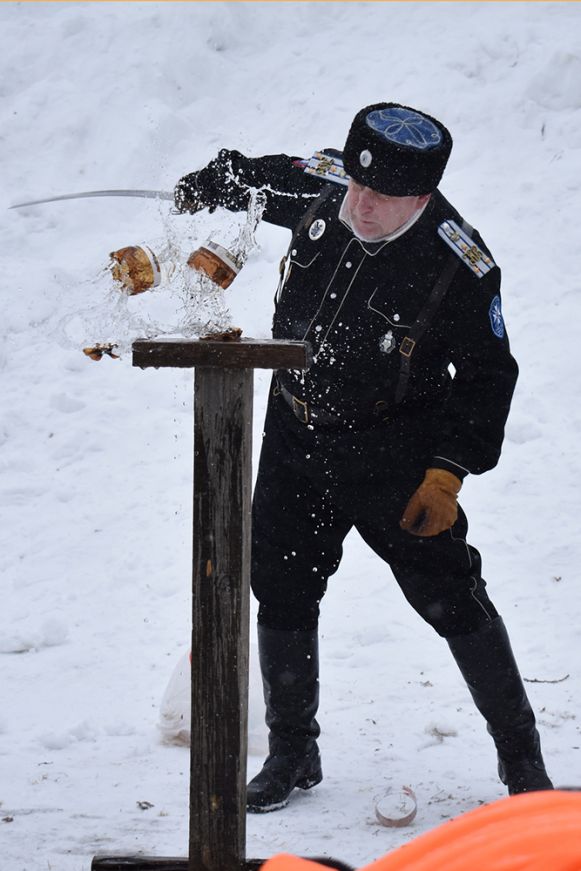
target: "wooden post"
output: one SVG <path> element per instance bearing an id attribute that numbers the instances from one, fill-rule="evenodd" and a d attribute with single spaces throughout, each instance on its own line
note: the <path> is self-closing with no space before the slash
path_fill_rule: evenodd
<path id="1" fill-rule="evenodd" d="M 191 721 L 189 857 L 192 871 L 238 871 L 245 852 L 246 824 L 245 796 L 246 774 L 250 569 L 251 439 L 253 385 L 252 370 L 200 367 L 196 370 L 194 414 L 194 480 Z"/>
<path id="2" fill-rule="evenodd" d="M 253 368 L 307 369 L 311 362 L 309 345 L 297 342 L 263 341 L 174 340 L 140 341 L 133 344 L 133 365 L 140 367 L 195 367 L 194 418 L 194 504 L 193 529 L 190 790 L 190 822 L 188 859 L 101 856 L 93 858 L 92 871 L 120 871 L 124 869 L 170 871 L 248 871 L 259 866 L 260 860 L 246 860 L 246 786 L 251 489 Z"/>

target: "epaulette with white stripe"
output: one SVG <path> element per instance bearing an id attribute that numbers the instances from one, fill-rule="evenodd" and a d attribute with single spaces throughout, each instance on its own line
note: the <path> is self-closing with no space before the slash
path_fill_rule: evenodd
<path id="1" fill-rule="evenodd" d="M 306 164 L 304 171 L 309 174 L 346 186 L 349 180 L 349 176 L 345 172 L 342 159 L 338 157 L 326 154 L 321 151 L 316 151 Z"/>
<path id="2" fill-rule="evenodd" d="M 490 256 L 484 253 L 462 229 L 454 220 L 445 220 L 438 228 L 438 234 L 452 249 L 460 258 L 474 273 L 477 277 L 481 278 L 495 267 L 495 263 Z"/>

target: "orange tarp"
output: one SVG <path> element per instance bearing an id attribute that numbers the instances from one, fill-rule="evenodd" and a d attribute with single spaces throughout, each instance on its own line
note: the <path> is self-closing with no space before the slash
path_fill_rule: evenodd
<path id="1" fill-rule="evenodd" d="M 581 871 L 581 793 L 556 790 L 523 794 L 504 799 L 471 811 L 420 836 L 366 867 L 361 871 Z M 281 853 L 263 865 L 265 871 L 329 871 L 323 865 Z"/>

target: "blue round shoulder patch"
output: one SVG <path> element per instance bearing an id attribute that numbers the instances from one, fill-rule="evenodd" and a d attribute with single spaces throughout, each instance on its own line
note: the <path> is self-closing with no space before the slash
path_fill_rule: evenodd
<path id="1" fill-rule="evenodd" d="M 419 113 L 399 107 L 394 107 L 385 109 L 374 110 L 367 115 L 366 122 L 369 127 L 381 135 L 387 140 L 401 146 L 406 146 L 421 151 L 436 148 L 442 141 L 442 133 L 432 121 Z"/>
<path id="2" fill-rule="evenodd" d="M 500 298 L 497 294 L 492 301 L 489 310 L 489 317 L 493 333 L 499 338 L 503 338 L 505 333 L 505 328 L 501 308 L 501 302 Z"/>

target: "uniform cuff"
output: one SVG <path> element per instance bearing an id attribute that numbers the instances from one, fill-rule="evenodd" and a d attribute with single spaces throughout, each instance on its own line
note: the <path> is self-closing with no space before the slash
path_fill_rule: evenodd
<path id="1" fill-rule="evenodd" d="M 462 481 L 471 471 L 450 459 L 440 456 L 434 456 L 429 467 L 443 469 L 453 474 Z"/>

